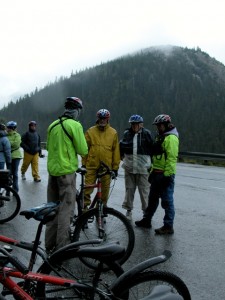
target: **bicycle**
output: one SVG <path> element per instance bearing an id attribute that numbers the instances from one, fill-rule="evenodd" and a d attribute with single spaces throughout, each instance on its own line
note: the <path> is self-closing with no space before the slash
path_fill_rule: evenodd
<path id="1" fill-rule="evenodd" d="M 155 294 L 156 288 L 161 288 L 161 296 L 163 287 L 166 295 L 170 294 L 170 299 L 179 299 L 190 300 L 191 298 L 188 288 L 180 278 L 172 273 L 155 270 L 151 271 L 147 269 L 164 262 L 172 255 L 169 251 L 165 251 L 162 255 L 149 259 L 135 266 L 120 276 L 109 286 L 97 280 L 81 279 L 77 280 L 30 272 L 28 268 L 15 257 L 13 257 L 5 248 L 0 248 L 0 283 L 9 290 L 11 291 L 15 299 L 25 299 L 30 300 L 34 299 L 38 300 L 49 299 L 102 299 L 127 300 L 140 299 L 144 300 L 157 298 L 152 297 L 153 293 Z M 28 282 L 33 284 L 32 293 L 22 285 L 12 280 L 12 278 L 21 278 Z M 86 255 L 92 253 L 94 257 L 96 253 L 95 248 L 91 247 L 83 251 Z M 115 258 L 106 255 L 104 263 Z M 120 246 L 110 244 L 111 247 Z M 7 295 L 1 293 L 2 297 Z M 111 252 L 109 247 L 108 254 Z M 166 297 L 162 299 L 168 299 Z"/>
<path id="2" fill-rule="evenodd" d="M 0 242 L 6 243 L 15 247 L 21 248 L 32 252 L 31 253 L 27 269 L 32 272 L 36 262 L 37 256 L 41 257 L 43 261 L 41 265 L 37 270 L 38 273 L 48 274 L 53 272 L 59 276 L 65 275 L 64 276 L 76 279 L 80 278 L 84 279 L 91 275 L 96 280 L 104 282 L 112 282 L 114 278 L 122 274 L 123 270 L 121 266 L 113 260 L 105 261 L 105 256 L 109 255 L 119 260 L 124 254 L 124 248 L 118 245 L 112 248 L 110 245 L 101 245 L 97 248 L 91 247 L 91 250 L 81 248 L 81 246 L 98 245 L 102 242 L 100 239 L 81 242 L 74 242 L 52 253 L 47 254 L 45 250 L 40 245 L 40 239 L 43 227 L 47 223 L 55 218 L 60 202 L 57 203 L 48 203 L 26 210 L 20 212 L 21 215 L 28 219 L 32 218 L 40 222 L 37 229 L 34 241 L 32 242 L 19 241 L 0 234 Z M 81 260 L 89 260 L 94 259 L 97 266 L 95 270 L 90 270 Z M 103 267 L 103 262 L 111 271 L 110 273 L 106 273 Z M 30 286 L 28 290 L 32 290 Z M 74 274 L 74 269 L 77 272 Z M 110 248 L 110 254 L 108 249 L 108 248 Z"/>
<path id="3" fill-rule="evenodd" d="M 0 170 L 0 224 L 2 224 L 11 220 L 16 217 L 20 210 L 21 206 L 21 200 L 17 192 L 11 187 L 12 183 L 10 172 L 9 170 Z"/>
<path id="4" fill-rule="evenodd" d="M 119 263 L 122 264 L 129 258 L 133 250 L 135 241 L 135 236 L 133 228 L 129 220 L 120 212 L 112 208 L 103 205 L 101 198 L 101 179 L 103 176 L 110 175 L 112 180 L 116 178 L 114 172 L 103 162 L 101 162 L 100 167 L 97 172 L 97 180 L 95 184 L 87 185 L 84 184 L 84 179 L 86 172 L 86 168 L 80 168 L 76 171 L 81 175 L 80 191 L 77 194 L 76 198 L 78 215 L 75 215 L 71 224 L 71 228 L 74 228 L 71 235 L 71 241 L 84 241 L 92 239 L 99 238 L 105 242 L 114 241 L 119 241 L 121 245 L 125 247 L 125 255 L 120 259 Z M 87 211 L 83 213 L 84 201 L 84 190 L 88 188 L 97 188 L 96 194 L 93 199 Z M 94 261 L 88 262 L 86 261 L 89 267 L 95 267 Z"/>

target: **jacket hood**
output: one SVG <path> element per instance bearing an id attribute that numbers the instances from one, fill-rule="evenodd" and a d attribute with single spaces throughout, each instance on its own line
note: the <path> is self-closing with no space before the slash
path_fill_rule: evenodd
<path id="1" fill-rule="evenodd" d="M 162 135 L 168 135 L 172 134 L 178 137 L 179 137 L 179 134 L 175 126 L 174 128 L 169 131 L 166 132 Z"/>

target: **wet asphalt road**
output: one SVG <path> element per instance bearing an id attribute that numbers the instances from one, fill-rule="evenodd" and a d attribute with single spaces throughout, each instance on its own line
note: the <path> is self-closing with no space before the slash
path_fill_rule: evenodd
<path id="1" fill-rule="evenodd" d="M 139 262 L 143 260 L 161 254 L 166 248 L 172 252 L 172 257 L 165 263 L 157 266 L 158 269 L 165 270 L 174 273 L 182 278 L 187 285 L 192 295 L 192 299 L 197 300 L 225 299 L 225 237 L 224 233 L 225 217 L 225 168 L 185 164 L 179 164 L 177 170 L 175 192 L 175 204 L 176 212 L 174 228 L 176 232 L 171 236 L 159 236 L 154 234 L 154 228 L 162 226 L 163 210 L 159 207 L 153 219 L 153 229 L 141 229 L 134 226 L 136 241 L 134 250 L 128 262 L 124 265 L 124 269 L 127 269 Z M 30 170 L 26 174 L 28 180 L 24 181 L 19 178 L 20 192 L 19 192 L 22 202 L 22 209 L 28 208 L 39 205 L 46 202 L 47 170 L 46 168 L 47 158 L 40 159 L 40 174 L 42 179 L 41 183 L 33 182 Z M 27 241 L 33 240 L 37 225 L 36 221 L 31 220 L 27 221 L 21 216 L 17 216 L 13 221 L 0 225 L 0 234 Z M 124 186 L 123 169 L 120 168 L 118 178 L 111 196 L 107 205 L 125 213 L 121 206 L 124 194 Z M 132 223 L 142 217 L 140 201 L 136 192 Z M 30 255 L 23 250 L 19 250 L 20 256 L 26 261 Z"/>

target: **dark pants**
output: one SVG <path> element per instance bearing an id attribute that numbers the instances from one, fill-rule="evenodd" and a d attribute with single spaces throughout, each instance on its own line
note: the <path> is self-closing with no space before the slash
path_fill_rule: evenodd
<path id="1" fill-rule="evenodd" d="M 19 191 L 18 180 L 18 170 L 20 162 L 21 159 L 19 158 L 14 158 L 16 159 L 12 159 L 11 172 L 11 174 L 13 178 L 13 189 L 17 192 Z"/>
<path id="2" fill-rule="evenodd" d="M 152 218 L 158 207 L 159 203 L 159 199 L 161 198 L 161 205 L 164 210 L 165 210 L 164 221 L 164 225 L 169 227 L 173 226 L 173 223 L 175 215 L 174 201 L 173 197 L 174 191 L 174 185 L 175 175 L 171 175 L 169 183 L 165 186 L 164 182 L 163 181 L 164 176 L 163 173 L 159 173 L 155 172 L 152 175 L 152 180 L 150 188 L 150 191 L 148 199 L 148 206 L 145 212 L 144 217 L 146 217 L 152 219 Z"/>

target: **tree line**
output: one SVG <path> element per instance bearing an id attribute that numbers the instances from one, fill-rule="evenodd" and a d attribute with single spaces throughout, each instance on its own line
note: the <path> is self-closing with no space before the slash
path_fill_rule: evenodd
<path id="1" fill-rule="evenodd" d="M 40 89 L 37 89 L 30 94 L 24 95 L 15 102 L 11 102 L 0 111 L 0 119 L 4 121 L 15 120 L 18 124 L 18 130 L 21 134 L 26 131 L 30 120 L 35 120 L 38 125 L 37 129 L 45 142 L 47 129 L 50 123 L 63 113 L 64 109 L 63 105 L 67 96 L 76 96 L 82 99 L 84 106 L 79 120 L 84 127 L 84 131 L 95 124 L 97 111 L 102 108 L 108 109 L 111 114 L 110 124 L 117 130 L 120 137 L 129 125 L 128 120 L 131 114 L 140 114 L 144 119 L 144 126 L 154 133 L 155 129 L 152 123 L 155 116 L 162 113 L 166 113 L 170 115 L 180 134 L 180 151 L 194 151 L 218 153 L 224 153 L 225 120 L 223 113 L 225 102 L 225 67 L 200 49 L 192 49 L 176 47 L 162 49 L 152 48 L 142 50 L 138 53 L 127 55 L 94 67 L 72 73 L 69 78 L 62 77 Z"/>

